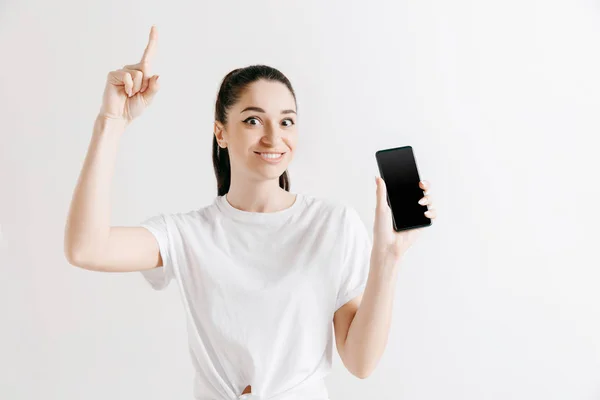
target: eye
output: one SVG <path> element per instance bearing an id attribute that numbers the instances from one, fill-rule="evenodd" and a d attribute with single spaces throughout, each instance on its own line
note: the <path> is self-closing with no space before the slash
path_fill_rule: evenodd
<path id="1" fill-rule="evenodd" d="M 250 117 L 248 118 L 242 122 L 248 123 L 248 121 L 253 120 L 259 121 L 258 120 L 256 117 Z M 255 124 L 249 124 L 252 125 L 257 125 Z"/>
<path id="2" fill-rule="evenodd" d="M 254 120 L 259 121 L 259 119 L 255 117 L 250 117 L 246 119 L 242 122 L 252 125 L 258 125 L 255 123 L 249 123 L 249 121 Z M 285 125 L 284 126 L 288 127 L 296 124 L 292 118 L 288 118 L 283 121 L 289 121 L 289 124 Z"/>

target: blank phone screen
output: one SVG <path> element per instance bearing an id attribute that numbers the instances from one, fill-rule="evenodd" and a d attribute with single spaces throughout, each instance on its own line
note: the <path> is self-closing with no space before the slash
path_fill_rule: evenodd
<path id="1" fill-rule="evenodd" d="M 419 185 L 420 179 L 412 146 L 405 146 L 396 148 L 381 150 L 376 153 L 376 158 L 381 176 L 386 185 L 388 198 L 388 203 L 392 211 L 394 228 L 397 231 L 412 229 L 431 225 L 431 219 L 425 216 L 424 212 L 428 210 L 427 205 L 421 205 L 417 202 L 424 196 L 424 191 Z"/>

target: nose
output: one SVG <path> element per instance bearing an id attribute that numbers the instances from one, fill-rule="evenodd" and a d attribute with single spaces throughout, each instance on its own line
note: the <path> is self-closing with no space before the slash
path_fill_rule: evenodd
<path id="1" fill-rule="evenodd" d="M 282 133 L 281 129 L 277 126 L 269 123 L 265 125 L 263 140 L 267 142 L 267 143 L 276 144 L 280 141 L 282 134 Z"/>

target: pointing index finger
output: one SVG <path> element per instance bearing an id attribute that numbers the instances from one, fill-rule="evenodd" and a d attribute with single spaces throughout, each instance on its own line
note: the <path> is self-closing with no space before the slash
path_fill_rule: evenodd
<path id="1" fill-rule="evenodd" d="M 157 29 L 155 25 L 153 25 L 150 30 L 149 39 L 148 43 L 145 49 L 141 60 L 141 64 L 148 63 L 153 59 L 156 51 L 157 41 L 158 36 Z"/>

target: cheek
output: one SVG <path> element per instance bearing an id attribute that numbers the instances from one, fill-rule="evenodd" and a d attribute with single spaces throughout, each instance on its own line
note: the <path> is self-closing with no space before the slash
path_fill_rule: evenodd
<path id="1" fill-rule="evenodd" d="M 246 157 L 253 152 L 250 150 L 257 145 L 254 142 L 252 137 L 248 135 L 238 135 L 237 137 L 229 142 L 230 149 L 230 153 L 234 153 L 237 157 Z"/>
<path id="2" fill-rule="evenodd" d="M 284 141 L 289 148 L 291 152 L 295 151 L 295 150 L 297 146 L 297 135 L 294 131 L 293 133 L 290 133 L 286 138 L 285 136 Z"/>

